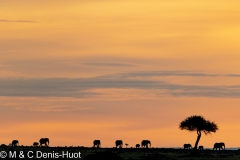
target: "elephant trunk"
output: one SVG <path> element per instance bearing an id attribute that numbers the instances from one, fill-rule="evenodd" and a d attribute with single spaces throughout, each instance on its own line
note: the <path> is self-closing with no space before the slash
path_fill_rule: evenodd
<path id="1" fill-rule="evenodd" d="M 150 147 L 151 149 L 151 142 L 149 142 Z"/>

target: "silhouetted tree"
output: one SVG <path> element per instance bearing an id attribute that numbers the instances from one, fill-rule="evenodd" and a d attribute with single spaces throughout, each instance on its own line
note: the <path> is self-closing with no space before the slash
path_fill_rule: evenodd
<path id="1" fill-rule="evenodd" d="M 126 149 L 128 145 L 126 142 L 125 146 L 126 144 Z"/>
<path id="2" fill-rule="evenodd" d="M 191 131 L 196 131 L 198 136 L 195 144 L 194 150 L 197 150 L 198 143 L 201 137 L 201 132 L 205 133 L 207 136 L 207 134 L 211 134 L 211 132 L 215 132 L 214 133 L 218 130 L 218 126 L 213 122 L 209 122 L 211 121 L 205 119 L 204 117 L 195 115 L 193 116 L 188 117 L 180 123 L 179 128 L 179 129 L 183 130 L 187 130 L 193 132 Z"/>

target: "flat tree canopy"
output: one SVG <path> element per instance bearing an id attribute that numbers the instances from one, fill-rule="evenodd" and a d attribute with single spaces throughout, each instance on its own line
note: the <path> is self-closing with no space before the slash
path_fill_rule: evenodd
<path id="1" fill-rule="evenodd" d="M 205 133 L 207 136 L 207 134 L 211 134 L 211 132 L 215 132 L 214 133 L 218 130 L 218 126 L 215 123 L 205 119 L 204 117 L 195 115 L 193 116 L 188 117 L 180 123 L 179 128 L 179 129 L 183 130 L 187 130 L 193 132 L 191 131 L 196 131 L 198 135 L 195 145 L 194 149 L 197 149 L 197 146 L 199 141 L 201 137 L 201 132 Z"/>

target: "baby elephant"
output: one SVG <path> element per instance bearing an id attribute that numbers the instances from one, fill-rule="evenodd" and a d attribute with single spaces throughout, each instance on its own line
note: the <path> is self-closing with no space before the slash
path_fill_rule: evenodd
<path id="1" fill-rule="evenodd" d="M 203 146 L 199 146 L 199 150 L 203 150 L 205 148 Z"/>
<path id="2" fill-rule="evenodd" d="M 140 144 L 136 144 L 136 148 L 140 148 Z"/>
<path id="3" fill-rule="evenodd" d="M 39 143 L 38 142 L 34 142 L 33 145 L 33 147 L 38 147 L 39 145 Z"/>

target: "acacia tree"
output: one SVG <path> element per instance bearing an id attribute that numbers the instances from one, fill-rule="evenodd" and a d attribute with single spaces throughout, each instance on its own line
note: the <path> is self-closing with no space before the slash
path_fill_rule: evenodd
<path id="1" fill-rule="evenodd" d="M 181 130 L 187 130 L 191 132 L 194 131 L 196 131 L 198 136 L 197 137 L 197 138 L 194 149 L 197 150 L 198 143 L 201 137 L 201 132 L 205 133 L 207 136 L 207 134 L 211 134 L 211 132 L 215 132 L 214 133 L 218 130 L 218 126 L 214 122 L 210 122 L 210 121 L 205 119 L 204 117 L 195 115 L 193 116 L 188 117 L 180 123 L 179 128 Z"/>

